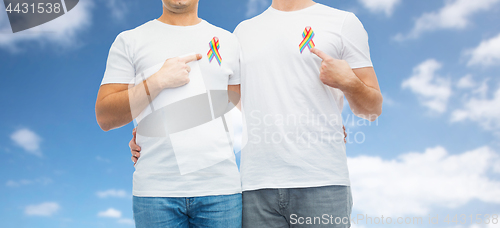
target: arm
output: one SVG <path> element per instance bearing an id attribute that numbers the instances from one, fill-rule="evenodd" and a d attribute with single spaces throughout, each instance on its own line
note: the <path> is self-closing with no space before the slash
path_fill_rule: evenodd
<path id="1" fill-rule="evenodd" d="M 383 99 L 375 72 L 373 67 L 369 67 L 356 69 L 351 69 L 348 63 L 344 60 L 338 60 L 331 57 L 319 50 L 315 48 L 311 51 L 323 60 L 320 72 L 320 79 L 324 84 L 334 88 L 340 89 L 345 95 L 354 114 L 359 117 L 372 121 L 376 120 L 382 114 L 382 105 Z"/>
<path id="2" fill-rule="evenodd" d="M 383 99 L 378 82 L 376 74 L 373 67 L 366 67 L 366 68 L 353 69 L 354 75 L 357 77 L 352 77 L 352 81 L 347 83 L 342 90 L 344 93 L 354 114 L 360 117 L 373 121 L 377 119 L 381 115 L 382 111 L 382 107 Z"/>
<path id="3" fill-rule="evenodd" d="M 163 89 L 174 88 L 187 84 L 189 81 L 189 73 L 190 69 L 187 63 L 201 59 L 201 54 L 179 58 L 167 59 L 161 69 L 156 73 L 136 86 L 129 88 L 129 84 L 107 84 L 100 87 L 96 103 L 96 118 L 99 125 L 104 131 L 108 131 L 126 125 L 139 115 L 147 106 Z"/>
<path id="4" fill-rule="evenodd" d="M 228 94 L 230 102 L 232 102 L 240 111 L 241 109 L 241 86 L 239 85 L 228 85 Z"/>

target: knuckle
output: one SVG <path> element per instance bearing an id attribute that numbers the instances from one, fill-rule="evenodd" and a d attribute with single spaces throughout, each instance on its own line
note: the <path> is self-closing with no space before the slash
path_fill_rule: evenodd
<path id="1" fill-rule="evenodd" d="M 320 74 L 320 79 L 322 82 L 326 82 L 327 81 L 327 77 L 323 74 Z"/>

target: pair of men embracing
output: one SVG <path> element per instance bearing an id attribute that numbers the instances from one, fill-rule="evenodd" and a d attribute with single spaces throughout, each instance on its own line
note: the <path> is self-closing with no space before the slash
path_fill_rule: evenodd
<path id="1" fill-rule="evenodd" d="M 163 14 L 159 18 L 119 34 L 111 47 L 105 72 L 96 103 L 96 117 L 101 128 L 106 131 L 124 126 L 135 119 L 138 125 L 130 144 L 136 169 L 133 180 L 133 205 L 134 219 L 138 228 L 183 227 L 349 227 L 352 203 L 341 114 L 345 95 L 354 114 L 373 122 L 382 112 L 382 97 L 370 56 L 367 34 L 362 24 L 354 14 L 336 9 L 308 0 L 273 0 L 271 6 L 260 15 L 239 24 L 233 34 L 198 18 L 198 0 L 163 0 Z M 243 114 L 243 138 L 246 143 L 241 152 L 241 164 L 239 172 L 233 151 L 230 121 L 227 112 L 236 105 Z"/>

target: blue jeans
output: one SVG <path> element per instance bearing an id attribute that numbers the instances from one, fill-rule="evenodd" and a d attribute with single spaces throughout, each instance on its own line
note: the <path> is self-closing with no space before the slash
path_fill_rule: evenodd
<path id="1" fill-rule="evenodd" d="M 207 196 L 201 197 L 133 197 L 133 207 L 134 219 L 136 224 L 136 228 L 168 228 L 173 227 L 186 228 L 209 227 L 240 228 L 242 225 L 242 194 L 235 194 L 233 195 Z"/>
<path id="2" fill-rule="evenodd" d="M 352 198 L 351 191 L 349 186 L 324 186 L 322 187 L 296 188 L 284 189 L 263 189 L 243 192 L 243 228 L 258 228 L 256 227 L 277 228 L 289 227 L 293 228 L 316 227 L 346 228 L 350 227 L 350 218 L 352 207 Z"/>

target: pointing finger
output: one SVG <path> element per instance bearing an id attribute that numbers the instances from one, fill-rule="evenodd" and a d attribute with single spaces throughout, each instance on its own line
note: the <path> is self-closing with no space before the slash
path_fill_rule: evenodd
<path id="1" fill-rule="evenodd" d="M 181 60 L 182 61 L 186 63 L 188 63 L 194 61 L 200 60 L 202 57 L 202 55 L 200 54 L 193 54 L 195 55 L 191 55 L 184 57 L 182 57 Z"/>
<path id="2" fill-rule="evenodd" d="M 314 48 L 310 50 L 312 51 L 311 52 L 315 54 L 320 58 L 323 60 L 329 59 L 331 57 L 322 51 L 316 48 Z"/>

